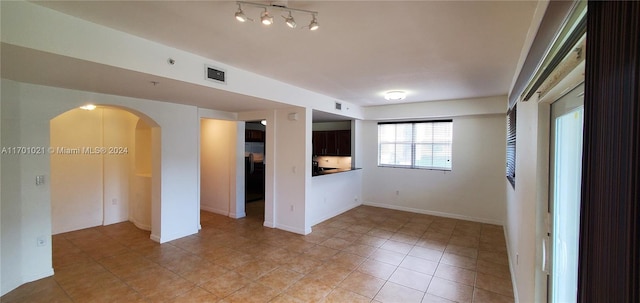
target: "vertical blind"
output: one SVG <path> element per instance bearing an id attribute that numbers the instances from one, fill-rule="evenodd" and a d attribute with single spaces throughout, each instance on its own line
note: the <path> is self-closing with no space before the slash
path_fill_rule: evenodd
<path id="1" fill-rule="evenodd" d="M 411 168 L 451 170 L 452 164 L 452 137 L 453 125 L 452 120 L 441 120 L 437 121 L 403 122 L 387 122 L 378 124 L 378 165 L 381 166 Z"/>

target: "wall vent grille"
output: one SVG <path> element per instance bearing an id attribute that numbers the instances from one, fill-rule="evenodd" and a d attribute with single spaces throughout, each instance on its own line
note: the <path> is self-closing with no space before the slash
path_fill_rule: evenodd
<path id="1" fill-rule="evenodd" d="M 226 72 L 223 70 L 212 66 L 206 65 L 205 66 L 205 79 L 207 80 L 216 82 L 221 83 L 226 83 Z"/>

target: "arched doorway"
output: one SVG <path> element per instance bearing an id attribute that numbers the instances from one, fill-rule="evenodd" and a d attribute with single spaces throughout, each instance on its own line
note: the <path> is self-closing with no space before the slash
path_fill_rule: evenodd
<path id="1" fill-rule="evenodd" d="M 153 120 L 141 114 L 124 108 L 105 106 L 99 106 L 91 110 L 83 109 L 72 109 L 50 120 L 50 158 L 51 180 L 52 234 L 56 234 L 85 228 L 128 221 L 132 222 L 139 228 L 151 231 L 152 225 L 153 192 L 160 189 L 155 189 L 153 180 L 160 171 L 153 171 L 153 140 L 159 140 L 159 127 Z"/>

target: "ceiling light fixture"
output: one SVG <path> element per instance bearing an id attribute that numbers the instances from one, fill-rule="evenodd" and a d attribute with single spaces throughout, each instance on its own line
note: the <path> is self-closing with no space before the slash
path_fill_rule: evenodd
<path id="1" fill-rule="evenodd" d="M 319 25 L 316 18 L 316 16 L 314 13 L 313 18 L 309 25 L 309 29 L 312 31 L 314 31 L 318 29 L 319 27 Z"/>
<path id="2" fill-rule="evenodd" d="M 261 17 L 261 23 L 265 25 L 271 25 L 273 22 L 273 17 L 269 15 L 269 13 L 265 7 L 263 14 L 262 12 Z"/>
<path id="3" fill-rule="evenodd" d="M 265 4 L 241 1 L 237 1 L 238 9 L 235 14 L 235 17 L 239 22 L 254 21 L 247 17 L 243 11 L 242 6 L 258 7 L 264 9 L 260 16 L 261 23 L 267 26 L 273 24 L 274 20 L 269 11 L 273 12 L 274 11 L 288 12 L 288 16 L 282 16 L 285 20 L 286 25 L 291 28 L 296 28 L 297 24 L 294 18 L 293 14 L 299 15 L 306 14 L 310 16 L 310 22 L 308 28 L 313 31 L 317 30 L 319 27 L 317 19 L 318 12 L 306 10 L 290 8 L 283 5 Z"/>
<path id="4" fill-rule="evenodd" d="M 80 109 L 91 111 L 96 109 L 97 108 L 96 105 L 92 104 L 86 104 L 88 105 L 81 106 Z"/>
<path id="5" fill-rule="evenodd" d="M 384 98 L 389 101 L 398 101 L 402 100 L 406 98 L 406 92 L 402 91 L 389 91 L 385 93 Z"/>
<path id="6" fill-rule="evenodd" d="M 240 22 L 247 22 L 245 21 L 249 20 L 246 16 L 241 8 L 240 4 L 238 4 L 238 10 L 235 14 L 235 18 Z"/>
<path id="7" fill-rule="evenodd" d="M 289 11 L 289 16 L 287 17 L 281 16 L 285 19 L 285 23 L 291 28 L 296 28 L 297 25 L 292 15 L 291 11 Z"/>

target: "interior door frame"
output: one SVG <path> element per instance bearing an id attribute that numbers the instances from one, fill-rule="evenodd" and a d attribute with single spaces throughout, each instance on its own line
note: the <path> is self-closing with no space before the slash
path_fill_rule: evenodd
<path id="1" fill-rule="evenodd" d="M 544 253 L 549 258 L 546 262 L 548 267 L 547 278 L 547 302 L 551 302 L 552 290 L 552 270 L 554 263 L 552 256 L 555 243 L 553 236 L 555 227 L 553 224 L 554 199 L 553 198 L 555 190 L 554 180 L 555 166 L 555 160 L 554 153 L 556 136 L 554 132 L 556 119 L 571 113 L 584 106 L 584 81 L 567 90 L 567 93 L 562 95 L 550 104 L 549 121 L 549 163 L 548 186 L 547 211 L 545 223 L 546 231 L 549 240 L 548 251 Z M 574 101 L 568 101 L 567 106 L 561 110 L 560 114 L 555 116 L 553 106 L 566 97 L 582 97 L 582 101 L 579 105 Z M 577 90 L 581 87 L 581 91 Z"/>

